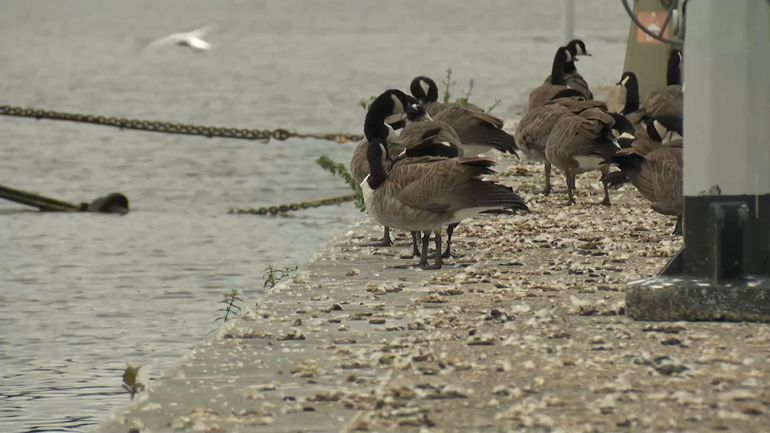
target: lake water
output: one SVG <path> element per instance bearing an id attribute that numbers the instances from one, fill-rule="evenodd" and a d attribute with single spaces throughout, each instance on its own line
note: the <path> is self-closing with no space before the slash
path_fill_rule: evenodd
<path id="1" fill-rule="evenodd" d="M 214 328 L 217 304 L 225 290 L 240 289 L 251 301 L 261 296 L 264 267 L 300 265 L 331 237 L 361 217 L 351 204 L 298 212 L 286 218 L 227 215 L 229 207 L 255 207 L 347 194 L 348 187 L 313 164 L 322 153 L 347 164 L 353 145 L 309 140 L 264 143 L 126 131 L 90 125 L 0 117 L 0 183 L 79 203 L 116 190 L 130 198 L 133 212 L 123 217 L 89 214 L 42 214 L 3 201 L 0 210 L 0 432 L 86 431 L 129 399 L 119 386 L 126 361 L 142 364 L 155 378 Z M 223 2 L 208 0 L 0 0 L 0 104 L 31 106 L 56 110 L 223 126 L 295 129 L 302 132 L 361 132 L 364 112 L 357 102 L 390 87 L 407 88 L 414 75 L 425 74 L 439 80 L 451 66 L 460 91 L 471 77 L 477 82 L 470 100 L 484 107 L 503 99 L 495 114 L 513 116 L 530 89 L 548 75 L 553 52 L 560 41 L 560 2 L 550 1 L 277 0 Z M 613 83 L 621 73 L 628 21 L 618 0 L 580 0 L 575 28 L 594 56 L 577 64 L 589 83 Z M 154 38 L 213 24 L 208 39 L 216 48 L 201 54 L 175 45 L 148 52 L 142 48 Z"/>

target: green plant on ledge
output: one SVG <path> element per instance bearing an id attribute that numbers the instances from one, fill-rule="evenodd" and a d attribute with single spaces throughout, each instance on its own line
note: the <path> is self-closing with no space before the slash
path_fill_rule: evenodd
<path id="1" fill-rule="evenodd" d="M 129 362 L 122 376 L 122 386 L 130 395 L 130 399 L 133 400 L 136 394 L 144 391 L 146 387 L 139 375 L 141 365 L 135 364 Z"/>
<path id="2" fill-rule="evenodd" d="M 282 268 L 276 268 L 272 265 L 268 265 L 263 275 L 264 281 L 263 289 L 264 288 L 268 290 L 273 288 L 281 281 L 289 277 L 298 270 L 298 266 Z"/>
<path id="3" fill-rule="evenodd" d="M 214 320 L 214 322 L 221 320 L 225 323 L 241 311 L 241 307 L 236 304 L 244 301 L 240 296 L 240 292 L 234 289 L 223 294 L 223 299 L 218 302 L 225 305 L 217 311 L 222 313 L 222 315 Z"/>
<path id="4" fill-rule="evenodd" d="M 363 199 L 363 195 L 359 185 L 353 179 L 345 165 L 334 161 L 326 155 L 323 155 L 315 161 L 321 168 L 335 176 L 341 177 L 350 188 L 354 191 L 356 196 L 355 201 L 355 205 L 359 210 L 364 211 L 365 207 Z"/>

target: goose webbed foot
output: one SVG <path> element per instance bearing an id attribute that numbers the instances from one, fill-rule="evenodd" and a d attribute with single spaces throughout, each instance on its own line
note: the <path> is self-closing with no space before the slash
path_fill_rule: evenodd
<path id="1" fill-rule="evenodd" d="M 418 231 L 411 232 L 412 240 L 412 247 L 413 249 L 411 255 L 405 255 L 400 257 L 403 259 L 411 259 L 415 257 L 421 257 L 421 253 L 419 248 L 419 244 L 421 239 L 421 233 Z"/>
<path id="2" fill-rule="evenodd" d="M 380 247 L 389 247 L 393 245 L 393 242 L 390 236 L 390 228 L 386 226 L 384 228 L 383 238 L 381 240 L 371 243 L 363 244 L 363 246 Z"/>

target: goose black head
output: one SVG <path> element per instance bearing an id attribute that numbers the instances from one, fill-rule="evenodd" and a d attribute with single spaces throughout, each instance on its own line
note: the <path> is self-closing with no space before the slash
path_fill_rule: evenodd
<path id="1" fill-rule="evenodd" d="M 625 71 L 622 75 L 620 80 L 616 84 L 624 87 L 628 89 L 632 85 L 638 86 L 638 81 L 636 76 L 634 72 L 629 71 Z"/>
<path id="2" fill-rule="evenodd" d="M 435 82 L 431 78 L 424 76 L 418 76 L 412 80 L 410 87 L 410 91 L 413 96 L 418 99 L 421 103 L 426 104 L 432 102 L 436 102 L 438 99 L 438 88 Z"/>
<path id="3" fill-rule="evenodd" d="M 411 106 L 418 104 L 415 99 L 396 89 L 388 89 L 380 95 L 369 105 L 364 126 L 364 130 L 367 140 L 371 141 L 377 138 L 386 140 L 390 130 L 384 123 L 395 123 L 402 119 L 407 115 L 407 111 L 417 109 Z"/>
<path id="4" fill-rule="evenodd" d="M 654 140 L 665 143 L 679 139 L 683 137 L 682 123 L 682 119 L 676 116 L 667 115 L 655 116 L 646 123 L 646 130 L 649 137 Z"/>
<path id="5" fill-rule="evenodd" d="M 566 46 L 566 47 L 574 57 L 581 56 L 593 56 L 586 49 L 585 43 L 579 39 L 572 39 Z"/>
<path id="6" fill-rule="evenodd" d="M 682 85 L 681 66 L 683 62 L 683 56 L 681 51 L 674 49 L 673 48 L 669 54 L 667 65 L 667 85 Z"/>
<path id="7" fill-rule="evenodd" d="M 639 92 L 638 81 L 635 73 L 626 70 L 622 75 L 620 80 L 615 84 L 622 86 L 626 91 L 624 107 L 621 112 L 625 115 L 639 110 Z"/>
<path id="8" fill-rule="evenodd" d="M 635 130 L 633 125 L 623 114 L 612 112 L 608 113 L 613 117 L 614 123 L 612 129 L 612 133 L 621 148 L 626 148 L 630 146 L 636 138 L 635 135 Z"/>

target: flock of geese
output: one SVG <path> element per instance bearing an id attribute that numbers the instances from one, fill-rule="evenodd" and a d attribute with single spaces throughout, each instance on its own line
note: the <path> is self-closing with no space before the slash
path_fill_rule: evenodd
<path id="1" fill-rule="evenodd" d="M 351 162 L 351 174 L 362 190 L 367 213 L 385 227 L 383 239 L 373 246 L 391 246 L 390 227 L 410 231 L 413 239 L 412 257 L 420 256 L 419 268 L 440 269 L 444 258 L 452 257 L 451 240 L 454 229 L 462 220 L 482 214 L 509 214 L 529 211 L 525 201 L 510 188 L 488 178 L 494 172 L 492 160 L 479 156 L 493 149 L 516 156 L 520 153 L 544 163 L 546 179 L 542 194 L 551 194 L 551 170 L 553 165 L 565 174 L 569 206 L 574 204 L 575 179 L 577 175 L 592 171 L 600 171 L 605 195 L 600 205 L 610 205 L 609 188 L 631 182 L 651 204 L 652 209 L 662 214 L 678 216 L 675 233 L 681 233 L 682 193 L 682 122 L 683 94 L 681 82 L 682 53 L 676 50 L 670 52 L 666 73 L 667 86 L 640 99 L 637 77 L 631 70 L 624 72 L 617 84 L 625 91 L 625 103 L 619 112 L 611 112 L 604 101 L 594 100 L 591 90 L 574 65 L 579 56 L 590 56 L 583 41 L 575 39 L 556 50 L 550 76 L 530 93 L 527 109 L 517 126 L 513 136 L 503 130 L 503 121 L 471 104 L 438 102 L 438 87 L 432 79 L 422 76 L 415 77 L 410 86 L 411 95 L 396 89 L 385 90 L 368 107 L 364 125 L 365 138 L 356 146 Z M 434 264 L 427 263 L 431 236 L 435 244 Z M 442 229 L 447 231 L 446 249 L 442 251 Z"/>

